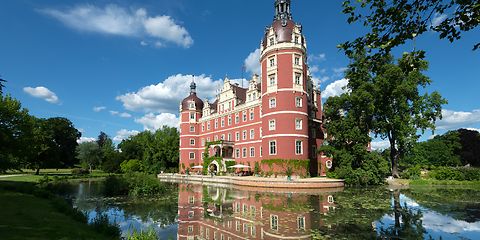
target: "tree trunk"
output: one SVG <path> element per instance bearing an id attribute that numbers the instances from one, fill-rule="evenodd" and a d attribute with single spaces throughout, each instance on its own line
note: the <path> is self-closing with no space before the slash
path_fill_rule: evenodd
<path id="1" fill-rule="evenodd" d="M 36 171 L 35 175 L 39 175 L 40 168 L 38 167 L 36 170 Z"/>
<path id="2" fill-rule="evenodd" d="M 391 145 L 390 157 L 391 161 L 391 172 L 393 177 L 395 178 L 399 178 L 398 167 L 397 167 L 399 156 L 398 150 L 396 149 L 394 145 Z"/>
<path id="3" fill-rule="evenodd" d="M 399 232 L 401 227 L 401 213 L 400 194 L 400 190 L 396 190 L 393 192 L 394 208 L 395 227 L 394 237 L 395 236 L 399 236 Z"/>

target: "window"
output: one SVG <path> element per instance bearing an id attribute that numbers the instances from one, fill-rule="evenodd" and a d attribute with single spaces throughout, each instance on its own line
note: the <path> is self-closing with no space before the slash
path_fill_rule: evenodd
<path id="1" fill-rule="evenodd" d="M 238 112 L 235 116 L 235 124 L 238 124 L 239 122 L 239 116 Z"/>
<path id="2" fill-rule="evenodd" d="M 223 117 L 221 120 L 221 127 L 224 127 L 225 125 L 225 120 Z"/>
<path id="3" fill-rule="evenodd" d="M 250 205 L 250 212 L 253 217 L 257 216 L 256 215 L 256 207 L 252 205 L 251 207 Z"/>
<path id="4" fill-rule="evenodd" d="M 193 102 L 189 102 L 189 108 L 191 109 L 195 109 L 195 102 L 191 101 Z"/>
<path id="5" fill-rule="evenodd" d="M 255 157 L 255 149 L 256 148 L 252 147 L 250 149 L 250 157 Z"/>
<path id="6" fill-rule="evenodd" d="M 269 123 L 269 130 L 271 130 L 271 131 L 276 129 L 276 123 L 274 119 L 272 120 L 270 120 Z"/>
<path id="7" fill-rule="evenodd" d="M 262 137 L 263 135 L 263 131 L 261 126 L 259 129 L 259 136 Z"/>
<path id="8" fill-rule="evenodd" d="M 195 114 L 196 113 L 192 112 L 190 114 L 190 120 L 195 120 Z"/>
<path id="9" fill-rule="evenodd" d="M 214 129 L 217 129 L 218 127 L 218 119 L 215 119 L 214 125 Z"/>
<path id="10" fill-rule="evenodd" d="M 202 146 L 205 146 L 205 139 L 203 138 L 202 137 L 201 142 Z"/>
<path id="11" fill-rule="evenodd" d="M 214 141 L 218 141 L 218 135 L 216 135 L 215 134 Z"/>
<path id="12" fill-rule="evenodd" d="M 190 145 L 193 146 L 195 145 L 195 139 L 190 139 Z"/>
<path id="13" fill-rule="evenodd" d="M 225 140 L 225 134 L 222 134 L 221 136 L 221 140 Z"/>
<path id="14" fill-rule="evenodd" d="M 302 85 L 301 78 L 301 74 L 296 73 L 295 76 L 295 85 Z"/>
<path id="15" fill-rule="evenodd" d="M 227 139 L 228 141 L 232 141 L 232 137 L 231 133 L 228 133 L 228 138 Z"/>
<path id="16" fill-rule="evenodd" d="M 270 65 L 270 67 L 274 67 L 275 65 L 275 60 L 276 59 L 273 58 L 269 59 Z"/>
<path id="17" fill-rule="evenodd" d="M 299 42 L 299 37 L 297 36 L 295 36 L 294 41 L 297 45 Z"/>
<path id="18" fill-rule="evenodd" d="M 270 155 L 276 155 L 277 151 L 276 145 L 276 141 L 271 141 L 269 142 L 270 150 Z"/>
<path id="19" fill-rule="evenodd" d="M 232 123 L 232 117 L 230 116 L 228 116 L 228 125 L 229 127 Z"/>
<path id="20" fill-rule="evenodd" d="M 261 158 L 263 155 L 263 149 L 264 148 L 260 147 L 260 153 L 259 154 Z"/>
<path id="21" fill-rule="evenodd" d="M 190 132 L 195 132 L 195 127 L 194 126 L 190 126 Z"/>
<path id="22" fill-rule="evenodd" d="M 247 157 L 247 148 L 243 148 L 242 151 L 242 157 L 245 158 Z"/>
<path id="23" fill-rule="evenodd" d="M 294 64 L 298 66 L 300 65 L 300 57 L 295 57 Z"/>
<path id="24" fill-rule="evenodd" d="M 188 233 L 193 233 L 193 226 L 191 225 L 189 226 L 188 227 Z"/>
<path id="25" fill-rule="evenodd" d="M 206 131 L 205 130 L 205 126 L 203 122 L 202 124 L 202 132 Z"/>
<path id="26" fill-rule="evenodd" d="M 244 110 L 242 116 L 243 114 L 243 122 L 246 122 L 247 120 L 247 112 L 245 111 Z"/>
<path id="27" fill-rule="evenodd" d="M 242 133 L 242 139 L 245 140 L 247 139 L 247 132 L 245 129 Z"/>
<path id="28" fill-rule="evenodd" d="M 207 122 L 207 130 L 210 130 L 211 129 L 211 125 L 210 122 L 211 121 Z"/>
<path id="29" fill-rule="evenodd" d="M 295 103 L 296 101 L 296 107 L 302 107 L 303 104 L 301 103 L 303 102 L 301 97 L 296 97 Z"/>
<path id="30" fill-rule="evenodd" d="M 276 215 L 270 215 L 270 222 L 271 230 L 278 231 L 278 216 Z"/>
<path id="31" fill-rule="evenodd" d="M 236 141 L 240 141 L 240 133 L 238 132 L 236 132 Z"/>
<path id="32" fill-rule="evenodd" d="M 243 231 L 244 233 L 248 233 L 248 226 L 245 222 L 243 225 Z"/>
<path id="33" fill-rule="evenodd" d="M 252 224 L 251 229 L 251 235 L 255 237 L 256 235 L 256 226 Z"/>
<path id="34" fill-rule="evenodd" d="M 210 142 L 210 137 L 207 137 L 207 142 Z"/>
<path id="35" fill-rule="evenodd" d="M 305 230 L 305 217 L 297 217 L 297 226 L 298 230 Z"/>
<path id="36" fill-rule="evenodd" d="M 194 217 L 194 211 L 189 211 L 188 214 L 188 218 L 191 219 Z"/>
<path id="37" fill-rule="evenodd" d="M 295 152 L 298 156 L 299 155 L 303 154 L 303 142 L 300 140 L 296 140 L 295 143 Z"/>
<path id="38" fill-rule="evenodd" d="M 272 46 L 274 45 L 274 39 L 272 36 L 269 40 L 269 45 Z"/>
<path id="39" fill-rule="evenodd" d="M 295 119 L 295 129 L 298 130 L 302 130 L 303 120 L 301 119 Z"/>
<path id="40" fill-rule="evenodd" d="M 269 78 L 269 86 L 273 86 L 276 85 L 276 80 L 275 75 L 270 75 Z"/>
<path id="41" fill-rule="evenodd" d="M 195 153 L 194 152 L 190 152 L 189 155 L 189 159 L 193 159 L 191 160 L 195 159 Z"/>
<path id="42" fill-rule="evenodd" d="M 252 110 L 254 109 L 250 110 L 250 120 L 254 120 L 254 110 Z"/>
<path id="43" fill-rule="evenodd" d="M 269 107 L 271 108 L 275 108 L 276 106 L 276 98 L 270 98 L 269 103 Z"/>
<path id="44" fill-rule="evenodd" d="M 250 138 L 251 140 L 255 138 L 255 134 L 254 129 L 251 129 L 250 132 Z"/>
<path id="45" fill-rule="evenodd" d="M 195 201 L 195 197 L 193 196 L 189 196 L 189 204 L 194 204 Z"/>
<path id="46" fill-rule="evenodd" d="M 240 227 L 241 225 L 239 221 L 234 222 L 236 223 L 236 231 L 240 231 Z"/>
<path id="47" fill-rule="evenodd" d="M 238 158 L 236 159 L 240 158 L 240 149 L 237 148 L 235 152 L 235 158 Z"/>

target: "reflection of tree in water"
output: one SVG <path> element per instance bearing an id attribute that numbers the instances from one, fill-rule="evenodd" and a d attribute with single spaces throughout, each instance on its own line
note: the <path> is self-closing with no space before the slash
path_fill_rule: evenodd
<path id="1" fill-rule="evenodd" d="M 423 223 L 422 219 L 423 215 L 421 211 L 408 208 L 406 202 L 402 208 L 400 201 L 400 190 L 396 190 L 392 192 L 393 203 L 393 211 L 395 223 L 392 225 L 386 228 L 381 227 L 379 233 L 380 238 L 385 239 L 424 239 L 424 235 L 426 232 L 425 228 L 423 227 Z"/>
<path id="2" fill-rule="evenodd" d="M 421 188 L 412 188 L 401 192 L 410 198 L 413 199 L 421 205 L 444 215 L 450 216 L 456 220 L 462 220 L 471 223 L 480 221 L 480 190 L 476 189 L 454 188 L 433 188 L 435 187 Z"/>
<path id="3" fill-rule="evenodd" d="M 130 217 L 134 216 L 138 217 L 145 222 L 151 220 L 159 224 L 159 226 L 163 228 L 175 223 L 177 215 L 178 209 L 177 198 L 178 194 L 174 195 L 168 195 L 172 197 L 167 197 L 162 199 L 144 200 L 131 201 L 121 206 L 124 211 L 126 217 Z"/>

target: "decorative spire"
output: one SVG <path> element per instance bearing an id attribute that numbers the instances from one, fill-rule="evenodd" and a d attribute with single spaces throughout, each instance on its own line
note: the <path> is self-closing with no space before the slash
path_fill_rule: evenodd
<path id="1" fill-rule="evenodd" d="M 291 4 L 291 0 L 275 0 L 275 16 L 274 20 L 280 20 L 282 21 L 282 25 L 285 26 L 287 25 L 287 20 L 291 20 L 292 18 L 290 6 Z"/>
<path id="2" fill-rule="evenodd" d="M 190 85 L 190 94 L 196 94 L 196 88 L 195 77 L 196 76 L 192 75 L 192 81 Z"/>

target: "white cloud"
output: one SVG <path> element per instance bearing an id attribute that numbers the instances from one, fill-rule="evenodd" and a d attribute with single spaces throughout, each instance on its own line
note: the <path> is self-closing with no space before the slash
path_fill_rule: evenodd
<path id="1" fill-rule="evenodd" d="M 343 67 L 339 67 L 341 68 L 333 68 L 333 72 L 339 74 L 339 73 L 343 73 L 349 68 Z"/>
<path id="2" fill-rule="evenodd" d="M 124 112 L 113 111 L 109 111 L 111 115 L 116 116 L 118 116 L 124 118 L 131 118 L 132 116 L 131 114 Z"/>
<path id="3" fill-rule="evenodd" d="M 177 113 L 179 109 L 179 104 L 189 93 L 189 87 L 192 80 L 192 75 L 185 75 L 177 74 L 169 77 L 162 82 L 157 84 L 144 87 L 136 92 L 127 93 L 123 95 L 117 96 L 117 100 L 121 101 L 126 109 L 132 111 L 139 111 L 160 113 L 162 112 Z M 215 96 L 216 89 L 222 84 L 222 80 L 215 81 L 205 75 L 194 77 L 197 85 L 197 91 L 199 96 L 203 99 L 207 98 L 209 99 Z"/>
<path id="4" fill-rule="evenodd" d="M 22 89 L 27 93 L 34 97 L 43 99 L 48 102 L 50 103 L 54 103 L 55 104 L 59 102 L 59 99 L 55 93 L 51 91 L 48 88 L 41 86 L 33 88 L 31 87 L 26 87 Z"/>
<path id="5" fill-rule="evenodd" d="M 107 109 L 106 108 L 105 106 L 97 106 L 99 107 L 94 107 L 93 110 L 95 112 L 100 112 Z"/>
<path id="6" fill-rule="evenodd" d="M 88 137 L 81 137 L 81 138 L 77 140 L 78 145 L 79 144 L 87 142 L 93 142 L 97 140 L 96 138 Z"/>
<path id="7" fill-rule="evenodd" d="M 188 48 L 193 44 L 193 40 L 189 33 L 184 27 L 179 25 L 169 16 L 164 15 L 160 16 L 148 16 L 147 12 L 144 8 L 132 9 L 126 9 L 114 4 L 107 5 L 103 8 L 88 4 L 76 6 L 65 10 L 51 9 L 42 9 L 41 12 L 54 18 L 71 28 L 79 31 L 99 33 L 103 34 L 130 37 L 147 37 L 162 42 L 170 42 Z"/>
<path id="8" fill-rule="evenodd" d="M 326 60 L 326 55 L 325 53 L 321 53 L 316 55 L 313 54 L 309 56 L 309 61 L 317 62 L 321 62 Z"/>
<path id="9" fill-rule="evenodd" d="M 135 119 L 135 122 L 139 123 L 143 125 L 145 130 L 151 130 L 153 131 L 158 129 L 164 126 L 177 127 L 178 129 L 179 123 L 179 118 L 176 117 L 176 115 L 169 113 L 162 113 L 158 115 L 156 115 L 152 113 L 149 113 L 139 119 Z"/>
<path id="10" fill-rule="evenodd" d="M 386 149 L 390 147 L 390 144 L 388 140 L 385 140 L 381 141 L 373 141 L 371 142 L 371 146 L 373 150 L 382 150 Z"/>
<path id="11" fill-rule="evenodd" d="M 448 110 L 444 109 L 442 112 L 442 119 L 437 121 L 436 125 L 437 129 L 446 130 L 451 130 L 461 128 L 465 128 L 470 127 L 475 124 L 480 124 L 480 109 L 475 109 L 470 112 L 456 111 Z"/>
<path id="12" fill-rule="evenodd" d="M 431 26 L 434 27 L 436 27 L 442 23 L 447 17 L 447 16 L 448 15 L 444 14 L 435 13 L 434 17 L 431 22 Z"/>
<path id="13" fill-rule="evenodd" d="M 348 79 L 344 79 L 346 78 L 339 80 L 329 84 L 322 93 L 322 98 L 326 98 L 325 99 L 329 97 L 338 96 L 346 92 L 346 89 L 343 89 L 347 86 L 348 82 Z"/>
<path id="14" fill-rule="evenodd" d="M 142 46 L 148 46 L 149 45 L 148 42 L 145 41 L 141 41 L 140 44 Z"/>
<path id="15" fill-rule="evenodd" d="M 261 69 L 260 60 L 261 50 L 259 49 L 254 50 L 256 51 L 251 52 L 248 56 L 244 61 L 245 68 L 247 72 L 260 75 Z"/>
<path id="16" fill-rule="evenodd" d="M 117 142 L 121 142 L 121 141 L 130 137 L 130 136 L 134 136 L 140 133 L 139 131 L 134 130 L 130 130 L 122 129 L 117 132 L 115 138 L 114 136 L 113 141 Z"/>

